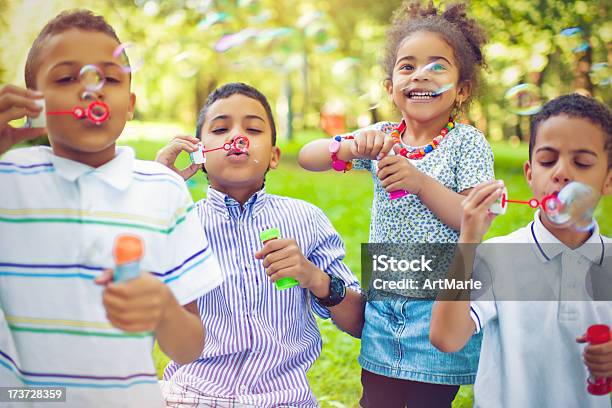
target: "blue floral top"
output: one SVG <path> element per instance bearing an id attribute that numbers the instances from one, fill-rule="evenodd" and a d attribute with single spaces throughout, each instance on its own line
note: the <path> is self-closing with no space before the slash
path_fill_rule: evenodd
<path id="1" fill-rule="evenodd" d="M 355 169 L 365 169 L 371 172 L 374 183 L 374 195 L 371 216 L 369 243 L 456 243 L 460 233 L 444 223 L 413 194 L 392 201 L 376 175 L 378 168 L 378 160 L 357 159 L 352 162 Z M 437 148 L 419 160 L 408 160 L 420 171 L 435 179 L 451 190 L 458 193 L 494 178 L 492 150 L 481 131 L 469 125 L 457 124 L 442 141 Z M 380 122 L 361 130 L 374 129 L 389 133 L 397 127 L 399 123 L 387 122 Z M 447 258 L 447 262 L 441 262 L 435 278 L 443 278 L 452 259 L 452 253 L 441 255 Z M 428 297 L 436 295 L 423 290 L 402 290 L 397 293 L 418 297 Z"/>

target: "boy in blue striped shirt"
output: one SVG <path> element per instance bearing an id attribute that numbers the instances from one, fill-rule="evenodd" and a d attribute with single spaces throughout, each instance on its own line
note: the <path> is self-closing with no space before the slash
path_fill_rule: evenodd
<path id="1" fill-rule="evenodd" d="M 164 405 L 151 355 L 154 334 L 164 352 L 183 364 L 192 361 L 202 350 L 205 335 L 194 299 L 221 283 L 220 268 L 198 224 L 191 197 L 181 178 L 158 163 L 136 160 L 132 150 L 114 145 L 134 110 L 135 96 L 130 91 L 130 76 L 114 55 L 120 43 L 114 31 L 103 18 L 83 9 L 60 14 L 46 25 L 32 45 L 25 68 L 27 90 L 8 85 L 0 89 L 0 154 L 16 142 L 48 132 L 51 147 L 39 146 L 12 150 L 3 156 L 0 165 L 0 385 L 10 387 L 64 387 L 65 407 L 109 406 L 160 407 Z M 141 275 L 126 282 L 112 282 L 113 244 L 118 234 L 137 235 L 145 245 L 140 264 Z M 43 98 L 46 106 L 46 129 L 15 129 L 7 123 L 13 119 L 44 114 L 36 101 Z M 93 90 L 79 73 L 96 72 L 102 80 Z M 103 107 L 108 117 L 88 108 Z"/>
<path id="2" fill-rule="evenodd" d="M 238 136 L 246 136 L 250 142 L 247 152 L 232 148 L 228 151 L 222 149 L 207 153 L 205 167 L 209 182 L 207 198 L 196 203 L 203 229 L 220 261 L 225 282 L 199 299 L 198 304 L 207 334 L 206 346 L 199 359 L 187 365 L 171 362 L 166 369 L 162 389 L 169 405 L 192 406 L 203 404 L 207 406 L 316 407 L 317 403 L 307 382 L 306 372 L 321 352 L 321 337 L 312 311 L 323 318 L 332 318 L 338 327 L 358 338 L 361 332 L 364 306 L 357 279 L 342 261 L 345 253 L 342 241 L 323 212 L 313 205 L 300 200 L 268 194 L 264 186 L 266 172 L 277 167 L 281 151 L 275 146 L 276 132 L 270 107 L 265 97 L 256 89 L 241 83 L 231 83 L 218 88 L 209 97 L 199 116 L 196 137 L 178 136 L 158 154 L 158 160 L 172 168 L 180 151 L 195 152 L 200 139 L 206 150 L 232 143 Z M 260 231 L 278 227 L 282 238 L 260 244 Z M 274 282 L 289 277 L 298 281 L 300 285 L 284 290 L 275 289 Z M 198 171 L 200 165 L 193 165 L 183 170 L 177 170 L 186 180 Z"/>

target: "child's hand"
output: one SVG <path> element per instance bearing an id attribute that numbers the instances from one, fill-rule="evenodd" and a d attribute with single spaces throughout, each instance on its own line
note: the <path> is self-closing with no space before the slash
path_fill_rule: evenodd
<path id="1" fill-rule="evenodd" d="M 406 159 L 398 154 L 398 155 L 387 156 L 378 162 L 378 169 L 377 176 L 381 181 L 382 186 L 388 192 L 400 190 L 404 190 L 416 195 L 420 194 L 422 183 L 421 179 L 423 174 Z M 395 150 L 399 149 L 398 145 Z"/>
<path id="2" fill-rule="evenodd" d="M 351 152 L 355 158 L 368 158 L 374 160 L 380 159 L 389 153 L 389 152 L 393 147 L 394 143 L 392 138 L 390 135 L 378 130 L 367 130 L 355 133 L 353 143 L 351 146 Z"/>
<path id="3" fill-rule="evenodd" d="M 129 332 L 138 332 L 153 331 L 162 319 L 173 295 L 167 286 L 149 273 L 142 273 L 140 277 L 124 282 L 112 282 L 113 270 L 106 270 L 104 274 L 95 279 L 95 283 L 106 286 L 103 293 L 103 303 L 108 320 L 117 328 Z"/>
<path id="4" fill-rule="evenodd" d="M 596 377 L 603 378 L 612 378 L 612 340 L 605 343 L 586 346 L 583 353 L 584 362 L 591 374 Z M 575 340 L 579 343 L 585 343 L 586 341 L 585 334 Z"/>
<path id="5" fill-rule="evenodd" d="M 470 191 L 468 196 L 462 201 L 462 216 L 459 243 L 480 243 L 485 234 L 489 228 L 493 219 L 495 218 L 495 214 L 491 213 L 489 209 L 494 202 L 502 196 L 504 183 L 501 181 L 495 180 L 491 180 L 475 187 Z"/>
<path id="6" fill-rule="evenodd" d="M 290 277 L 295 279 L 299 282 L 301 287 L 306 288 L 314 292 L 318 288 L 322 278 L 328 276 L 319 269 L 311 262 L 305 258 L 295 240 L 293 239 L 275 239 L 266 243 L 262 249 L 255 254 L 255 259 L 263 259 L 263 265 L 271 281 L 275 282 L 281 278 Z"/>
<path id="7" fill-rule="evenodd" d="M 33 101 L 43 97 L 42 93 L 35 91 L 21 88 L 11 85 L 7 85 L 0 88 L 0 154 L 4 153 L 12 146 L 20 142 L 38 137 L 46 134 L 46 128 L 14 128 L 8 124 L 10 121 L 22 118 L 27 115 L 37 117 L 43 109 Z"/>
<path id="8" fill-rule="evenodd" d="M 176 136 L 171 140 L 169 144 L 160 150 L 157 154 L 156 161 L 166 166 L 181 176 L 185 180 L 186 180 L 193 176 L 202 166 L 198 164 L 192 164 L 184 169 L 181 170 L 175 167 L 176 160 L 181 151 L 185 151 L 189 153 L 197 151 L 199 141 L 197 138 L 190 136 Z"/>

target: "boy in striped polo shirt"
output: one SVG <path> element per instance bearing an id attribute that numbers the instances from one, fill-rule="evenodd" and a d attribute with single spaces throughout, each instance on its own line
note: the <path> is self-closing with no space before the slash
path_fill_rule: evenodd
<path id="1" fill-rule="evenodd" d="M 281 151 L 275 146 L 276 132 L 272 113 L 266 98 L 256 89 L 241 83 L 231 83 L 218 88 L 209 97 L 200 113 L 197 126 L 197 136 L 208 149 L 231 143 L 239 136 L 246 136 L 250 142 L 246 152 L 234 148 L 207 153 L 205 168 L 209 181 L 207 197 L 196 204 L 202 227 L 220 261 L 225 278 L 224 283 L 199 299 L 198 304 L 208 337 L 202 355 L 193 363 L 181 365 L 174 361 L 166 367 L 162 389 L 169 406 L 194 407 L 316 407 L 317 403 L 307 381 L 306 372 L 321 353 L 322 341 L 313 312 L 323 318 L 332 318 L 338 327 L 356 337 L 361 335 L 364 306 L 357 279 L 343 262 L 345 251 L 340 237 L 322 210 L 301 200 L 269 194 L 264 186 L 266 172 L 277 167 Z M 179 153 L 197 151 L 198 138 L 180 135 L 158 154 L 158 160 L 172 168 Z M 279 228 L 281 237 L 261 245 L 259 233 L 270 228 Z M 299 285 L 279 291 L 274 284 L 285 277 L 299 281 Z M 201 166 L 194 165 L 179 172 L 187 179 Z"/>
<path id="2" fill-rule="evenodd" d="M 151 355 L 154 335 L 164 352 L 180 363 L 188 363 L 200 355 L 204 341 L 204 332 L 195 300 L 221 283 L 222 279 L 218 264 L 198 223 L 192 200 L 181 178 L 160 164 L 136 160 L 132 149 L 116 147 L 115 143 L 134 110 L 135 95 L 130 92 L 130 76 L 113 55 L 120 44 L 115 32 L 101 17 L 83 10 L 62 13 L 46 25 L 32 45 L 25 68 L 27 90 L 7 85 L 0 90 L 0 149 L 7 150 L 13 143 L 41 134 L 41 130 L 13 129 L 8 122 L 26 115 L 37 116 L 41 110 L 34 102 L 44 96 L 47 112 L 83 110 L 92 100 L 104 103 L 111 111 L 107 120 L 98 122 L 70 115 L 48 116 L 46 122 L 51 148 L 39 146 L 9 151 L 0 162 L 0 358 L 0 385 L 9 387 L 38 386 L 65 387 L 66 407 L 159 407 L 164 405 Z M 144 244 L 144 254 L 140 261 L 141 275 L 124 282 L 113 282 L 113 243 L 118 234 L 138 235 Z M 80 69 L 94 63 L 105 80 L 104 87 L 89 90 L 78 80 Z"/>

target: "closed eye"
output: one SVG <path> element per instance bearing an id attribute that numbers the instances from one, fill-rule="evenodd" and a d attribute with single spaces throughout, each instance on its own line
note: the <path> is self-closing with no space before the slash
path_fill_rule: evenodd
<path id="1" fill-rule="evenodd" d="M 212 130 L 212 133 L 217 134 L 221 134 L 227 132 L 227 128 L 217 128 Z"/>
<path id="2" fill-rule="evenodd" d="M 262 133 L 262 130 L 254 128 L 248 128 L 247 131 L 251 133 Z"/>
<path id="3" fill-rule="evenodd" d="M 70 76 L 65 76 L 67 77 L 62 77 L 55 81 L 58 83 L 68 83 L 72 82 L 76 80 L 76 77 Z"/>

